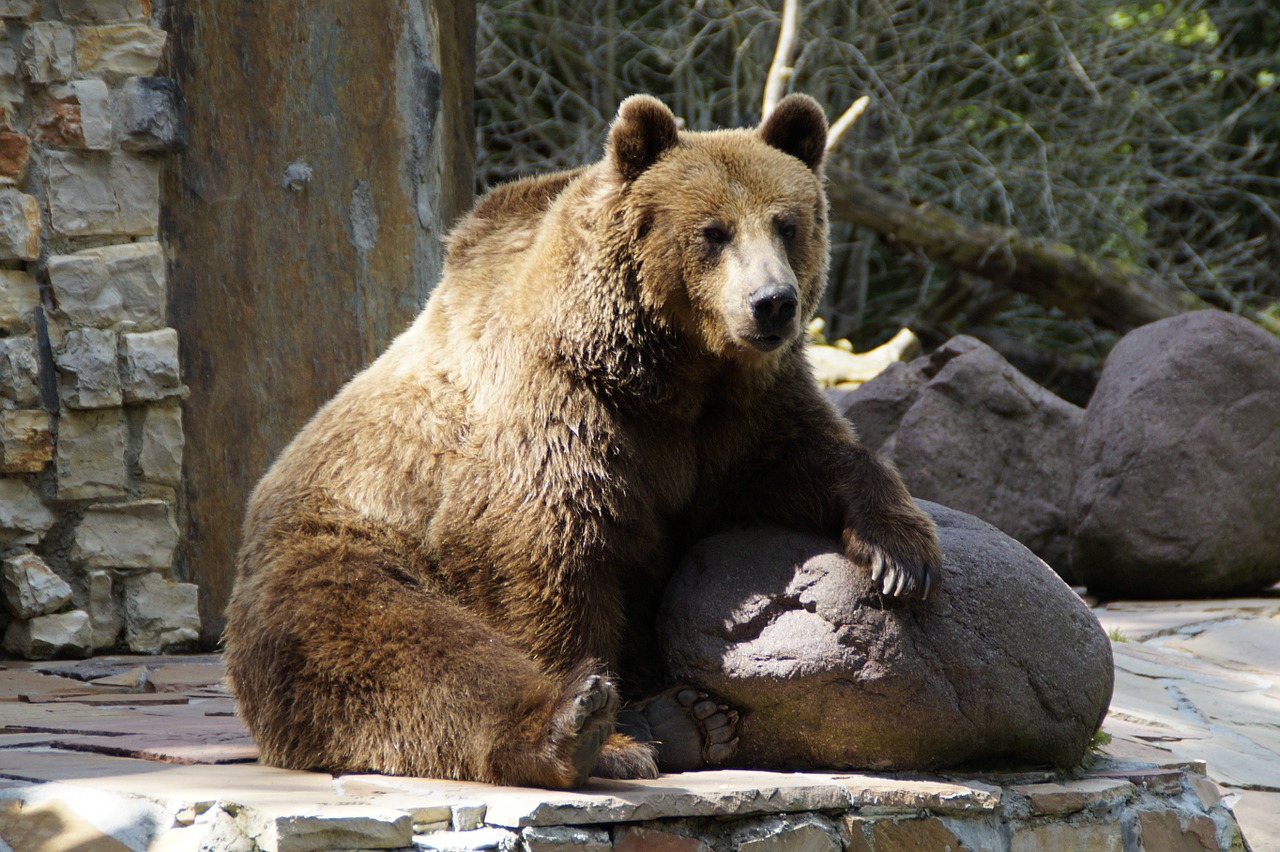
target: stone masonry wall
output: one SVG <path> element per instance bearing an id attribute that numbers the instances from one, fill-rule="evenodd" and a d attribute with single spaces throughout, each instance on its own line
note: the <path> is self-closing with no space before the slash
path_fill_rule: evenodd
<path id="1" fill-rule="evenodd" d="M 166 262 L 158 238 L 160 173 L 165 156 L 182 145 L 178 98 L 172 79 L 155 76 L 167 35 L 153 23 L 152 0 L 0 0 L 0 373 L 0 589 L 4 650 L 22 657 L 85 656 L 111 647 L 151 653 L 194 643 L 198 636 L 197 589 L 176 579 L 177 491 L 182 475 L 183 433 L 177 332 L 166 326 Z"/>

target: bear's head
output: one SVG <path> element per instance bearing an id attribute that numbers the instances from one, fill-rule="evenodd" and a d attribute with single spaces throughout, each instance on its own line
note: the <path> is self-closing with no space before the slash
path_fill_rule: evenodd
<path id="1" fill-rule="evenodd" d="M 792 95 L 783 100 L 757 129 L 681 132 L 670 109 L 652 97 L 635 95 L 623 102 L 609 135 L 606 163 L 620 187 L 620 202 L 634 263 L 639 272 L 641 301 L 714 356 L 754 361 L 796 346 L 816 309 L 826 280 L 828 257 L 826 200 L 821 171 L 827 128 L 822 108 L 808 96 Z"/>

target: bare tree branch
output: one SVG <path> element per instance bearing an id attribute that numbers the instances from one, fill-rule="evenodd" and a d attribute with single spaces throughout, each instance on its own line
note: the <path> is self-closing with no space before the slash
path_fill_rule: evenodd
<path id="1" fill-rule="evenodd" d="M 482 136 L 477 172 L 482 186 L 594 160 L 622 95 L 642 90 L 659 96 L 693 129 L 745 125 L 757 117 L 775 53 L 774 96 L 802 87 L 834 111 L 866 94 L 875 99 L 874 121 L 865 114 L 831 148 L 827 170 L 837 188 L 847 173 L 890 178 L 900 198 L 924 199 L 1000 231 L 1013 228 L 1097 257 L 1117 258 L 1174 293 L 1188 291 L 1245 315 L 1280 307 L 1280 181 L 1274 168 L 1280 154 L 1274 119 L 1276 46 L 1258 43 L 1258 29 L 1280 24 L 1276 0 L 1207 4 L 1202 0 L 1166 0 L 1163 12 L 1121 23 L 1100 20 L 1092 0 L 1055 0 L 1050 4 L 1007 3 L 1002 0 L 796 4 L 787 44 L 780 44 L 781 0 L 723 3 L 629 0 L 479 3 L 477 117 Z M 895 258 L 878 233 L 838 221 L 833 233 L 833 272 L 822 309 L 835 335 L 877 341 L 934 301 L 959 267 Z M 1019 298 L 1000 299 L 1003 285 L 983 299 L 995 313 L 982 319 L 1047 349 L 1092 358 L 1104 351 L 1109 338 L 1092 323 L 1070 323 Z M 988 238 L 973 260 L 994 266 L 1018 243 Z M 916 247 L 912 258 L 944 257 Z"/>
<path id="2" fill-rule="evenodd" d="M 799 7 L 799 0 L 784 0 L 782 19 L 776 49 L 765 83 L 761 114 L 763 118 L 769 115 L 782 97 L 793 71 L 792 63 L 795 53 L 795 42 L 798 29 Z"/>
<path id="3" fill-rule="evenodd" d="M 865 110 L 870 102 L 870 96 L 864 95 L 853 102 L 849 108 L 829 128 L 824 150 L 829 151 L 836 147 L 843 137 Z"/>
<path id="4" fill-rule="evenodd" d="M 878 190 L 857 176 L 845 175 L 829 188 L 833 216 L 881 233 L 936 262 L 986 278 L 1013 291 L 1024 293 L 1073 317 L 1087 316 L 1105 327 L 1123 331 L 1160 319 L 1207 306 L 1196 297 L 1133 267 L 1093 257 L 1064 245 L 1021 236 L 1016 230 L 967 221 L 935 205 L 914 206 Z"/>

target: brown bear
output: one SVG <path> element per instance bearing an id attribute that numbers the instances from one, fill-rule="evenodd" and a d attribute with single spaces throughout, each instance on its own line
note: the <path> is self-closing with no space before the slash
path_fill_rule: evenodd
<path id="1" fill-rule="evenodd" d="M 818 306 L 828 266 L 827 209 L 821 171 L 827 123 L 816 101 L 788 96 L 757 129 L 683 133 L 669 109 L 653 98 L 637 95 L 622 103 L 601 162 L 575 170 L 517 181 L 486 194 L 448 237 L 444 277 L 416 322 L 312 419 L 259 483 L 249 503 L 225 638 L 229 680 L 265 762 L 290 768 L 417 775 L 560 788 L 581 784 L 587 776 L 651 777 L 664 768 L 724 762 L 732 752 L 735 715 L 692 691 L 669 688 L 655 706 L 638 700 L 663 688 L 653 630 L 658 597 L 683 548 L 718 527 L 766 522 L 843 538 L 845 552 L 892 596 L 927 594 L 942 562 L 935 531 L 890 466 L 865 449 L 813 383 L 804 352 L 803 330 Z M 695 757 L 670 756 L 645 739 L 687 741 L 693 736 Z M 620 691 L 642 711 L 625 726 L 637 736 L 618 731 Z"/>

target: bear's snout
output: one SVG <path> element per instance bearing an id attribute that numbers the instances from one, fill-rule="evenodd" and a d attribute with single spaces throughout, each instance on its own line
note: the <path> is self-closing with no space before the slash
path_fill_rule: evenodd
<path id="1" fill-rule="evenodd" d="M 758 288 L 749 295 L 748 300 L 757 329 L 757 340 L 753 340 L 757 347 L 766 350 L 774 348 L 790 336 L 790 327 L 796 315 L 798 306 L 798 294 L 793 286 L 782 284 L 770 284 Z"/>

